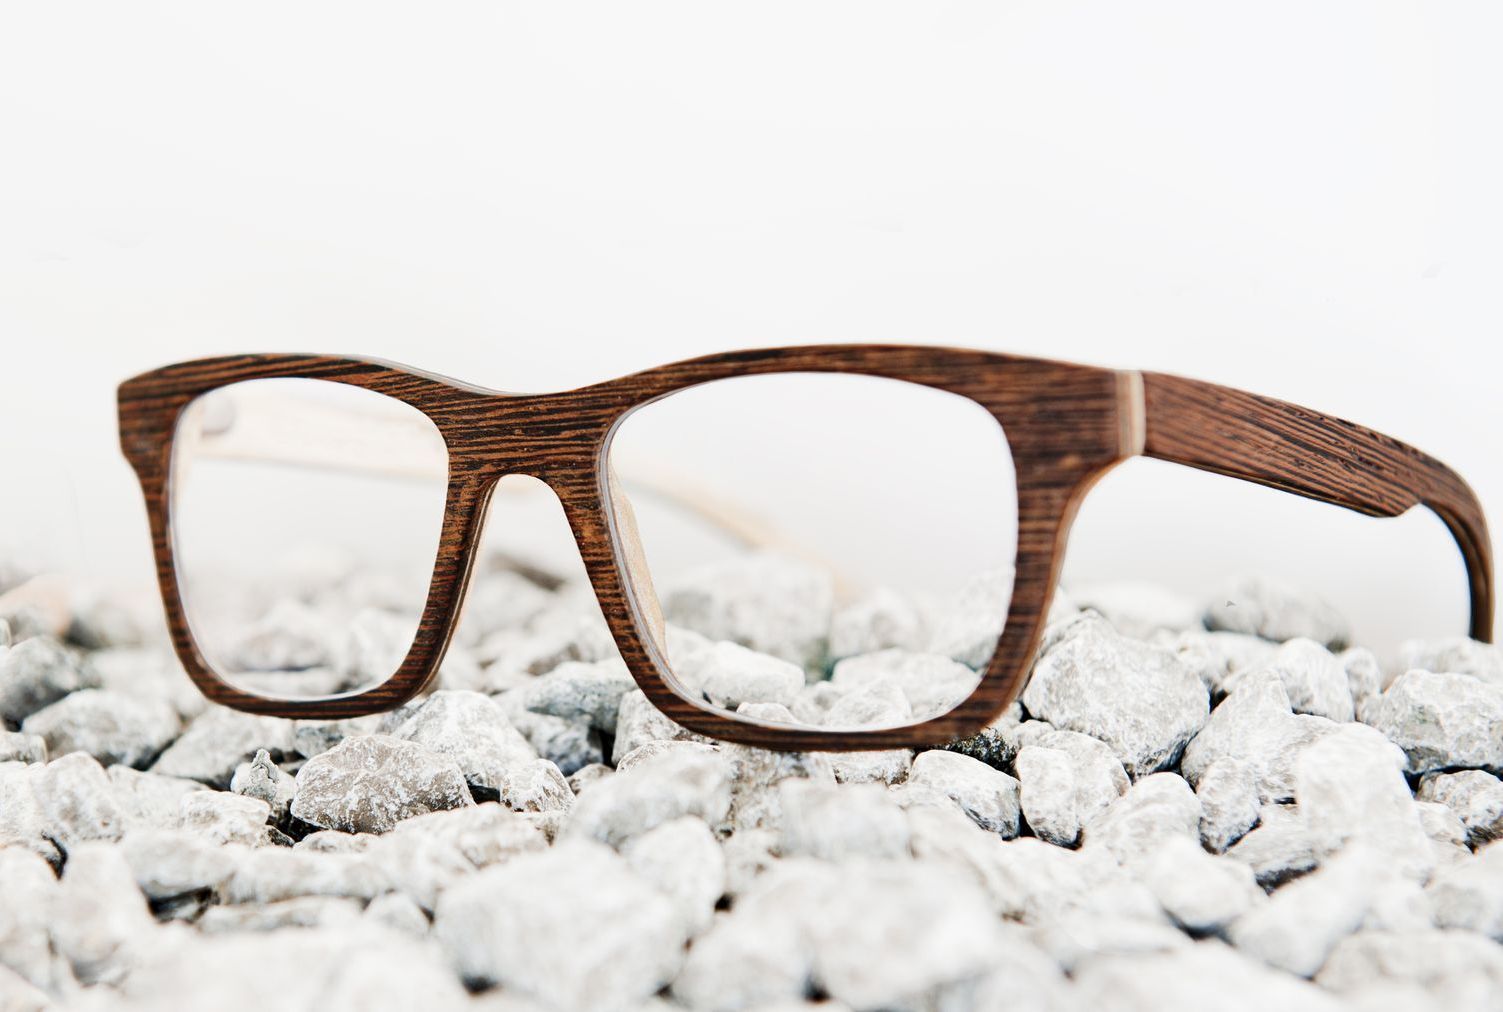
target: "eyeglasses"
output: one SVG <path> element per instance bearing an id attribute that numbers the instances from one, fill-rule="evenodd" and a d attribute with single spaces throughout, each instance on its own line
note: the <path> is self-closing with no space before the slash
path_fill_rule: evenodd
<path id="1" fill-rule="evenodd" d="M 303 355 L 246 355 L 177 364 L 132 378 L 119 388 L 120 441 L 145 493 L 159 581 L 174 648 L 193 681 L 210 700 L 245 711 L 299 718 L 345 718 L 399 707 L 434 681 L 456 628 L 493 491 L 510 474 L 543 481 L 561 504 L 606 626 L 593 628 L 550 579 L 509 575 L 486 599 L 496 627 L 469 650 L 512 679 L 488 691 L 584 676 L 606 679 L 611 640 L 646 699 L 687 730 L 743 744 L 786 750 L 870 750 L 938 744 L 977 733 L 1018 696 L 1044 629 L 1073 515 L 1092 484 L 1116 463 L 1139 454 L 1229 476 L 1380 517 L 1427 505 L 1447 524 L 1463 553 L 1470 580 L 1472 637 L 1491 638 L 1491 548 L 1479 502 L 1462 479 L 1436 460 L 1388 436 L 1302 407 L 1190 379 L 957 349 L 850 345 L 739 351 L 681 362 L 565 393 L 504 394 L 380 361 Z M 779 552 L 742 552 L 757 525 L 724 518 L 778 519 L 806 536 L 782 538 Z M 666 472 L 703 485 L 729 507 L 676 509 Z M 823 553 L 848 565 L 809 562 Z"/>

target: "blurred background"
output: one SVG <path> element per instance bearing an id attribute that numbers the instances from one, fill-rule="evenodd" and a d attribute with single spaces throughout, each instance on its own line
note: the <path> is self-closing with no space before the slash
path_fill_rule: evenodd
<path id="1" fill-rule="evenodd" d="M 1503 525 L 1499 384 L 1503 213 L 1498 6 L 1337 0 L 1329 3 L 928 3 L 292 5 L 10 4 L 0 30 L 0 552 L 111 583 L 149 580 L 149 546 L 137 487 L 116 446 L 113 390 L 121 378 L 178 359 L 256 350 L 343 352 L 390 358 L 506 390 L 559 390 L 721 348 L 833 341 L 945 343 L 1184 373 L 1294 400 L 1374 426 L 1437 454 L 1467 477 Z M 1386 646 L 1407 635 L 1463 632 L 1466 588 L 1455 547 L 1428 513 L 1381 522 L 1168 465 L 1137 460 L 1106 478 L 1079 517 L 1065 572 L 1070 583 L 1149 580 L 1207 600 L 1236 573 L 1261 571 L 1323 593 L 1352 618 L 1359 639 Z"/>

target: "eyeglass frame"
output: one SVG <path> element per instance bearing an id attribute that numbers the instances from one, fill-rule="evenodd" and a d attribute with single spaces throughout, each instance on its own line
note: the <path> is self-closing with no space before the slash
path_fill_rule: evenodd
<path id="1" fill-rule="evenodd" d="M 1459 545 L 1469 576 L 1472 638 L 1491 641 L 1494 598 L 1491 546 L 1481 505 L 1465 480 L 1439 461 L 1389 436 L 1320 412 L 1228 387 L 1156 372 L 1111 369 L 993 352 L 934 346 L 816 345 L 728 352 L 682 361 L 569 391 L 545 394 L 507 394 L 377 359 L 299 354 L 253 354 L 188 361 L 143 373 L 119 385 L 119 439 L 145 498 L 159 585 L 173 648 L 194 685 L 211 701 L 245 712 L 303 719 L 338 719 L 394 709 L 421 693 L 433 681 L 458 621 L 491 493 L 504 475 L 530 475 L 549 485 L 561 503 L 615 643 L 638 686 L 659 710 L 687 729 L 713 738 L 776 750 L 841 751 L 933 746 L 974 735 L 1000 715 L 1022 690 L 1039 644 L 1075 514 L 1094 483 L 1121 461 L 1143 455 L 1263 485 L 1376 517 L 1392 517 L 1422 504 L 1438 514 Z M 798 728 L 736 714 L 690 696 L 677 685 L 650 619 L 658 604 L 641 600 L 641 558 L 628 505 L 612 484 L 609 451 L 615 430 L 634 409 L 693 386 L 734 377 L 779 373 L 846 373 L 888 378 L 943 390 L 976 401 L 999 422 L 1011 450 L 1016 478 L 1017 537 L 1012 596 L 997 646 L 971 695 L 945 713 L 902 727 L 837 730 Z M 196 398 L 219 388 L 255 379 L 320 379 L 368 389 L 404 402 L 430 418 L 449 450 L 447 488 L 438 552 L 417 634 L 395 673 L 379 685 L 324 697 L 283 699 L 244 691 L 219 676 L 200 650 L 187 618 L 177 573 L 171 510 L 171 461 L 179 416 Z"/>

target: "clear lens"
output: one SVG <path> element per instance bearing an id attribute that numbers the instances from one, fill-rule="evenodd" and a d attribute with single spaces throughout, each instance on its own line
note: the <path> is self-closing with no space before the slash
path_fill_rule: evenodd
<path id="1" fill-rule="evenodd" d="M 414 640 L 437 554 L 447 483 L 447 452 L 442 436 L 427 416 L 399 400 L 344 384 L 302 378 L 246 381 L 212 391 L 189 404 L 178 424 L 173 446 L 171 518 L 180 591 L 194 638 L 215 672 L 237 688 L 269 696 L 305 698 L 373 687 L 393 675 Z"/>
<path id="2" fill-rule="evenodd" d="M 1010 599 L 1017 530 L 1016 487 L 1010 450 L 997 420 L 971 400 L 923 386 L 879 378 L 839 374 L 784 374 L 723 380 L 685 390 L 634 411 L 619 425 L 610 450 L 612 510 L 644 629 L 664 647 L 675 681 L 703 702 L 767 720 L 818 729 L 905 726 L 946 712 L 971 693 L 997 645 Z"/>

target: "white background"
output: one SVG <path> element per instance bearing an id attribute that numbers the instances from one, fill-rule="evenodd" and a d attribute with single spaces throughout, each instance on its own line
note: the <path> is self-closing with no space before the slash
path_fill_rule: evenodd
<path id="1" fill-rule="evenodd" d="M 934 341 L 1181 372 L 1292 399 L 1370 424 L 1436 453 L 1465 474 L 1503 524 L 1499 358 L 1503 153 L 1499 138 L 1503 9 L 1489 3 L 1328 3 L 507 4 L 8 4 L 0 23 L 0 544 L 42 561 L 124 580 L 143 577 L 149 557 L 139 497 L 114 445 L 113 385 L 128 374 L 181 358 L 248 350 L 344 351 L 387 357 L 506 389 L 557 389 L 718 348 L 817 341 Z M 1377 521 L 1141 461 L 1111 476 L 1081 515 L 1069 562 L 1076 581 L 1142 577 L 1205 595 L 1228 573 L 1263 567 L 1329 593 L 1375 638 L 1461 628 L 1462 584 L 1453 549 L 1430 517 Z"/>

